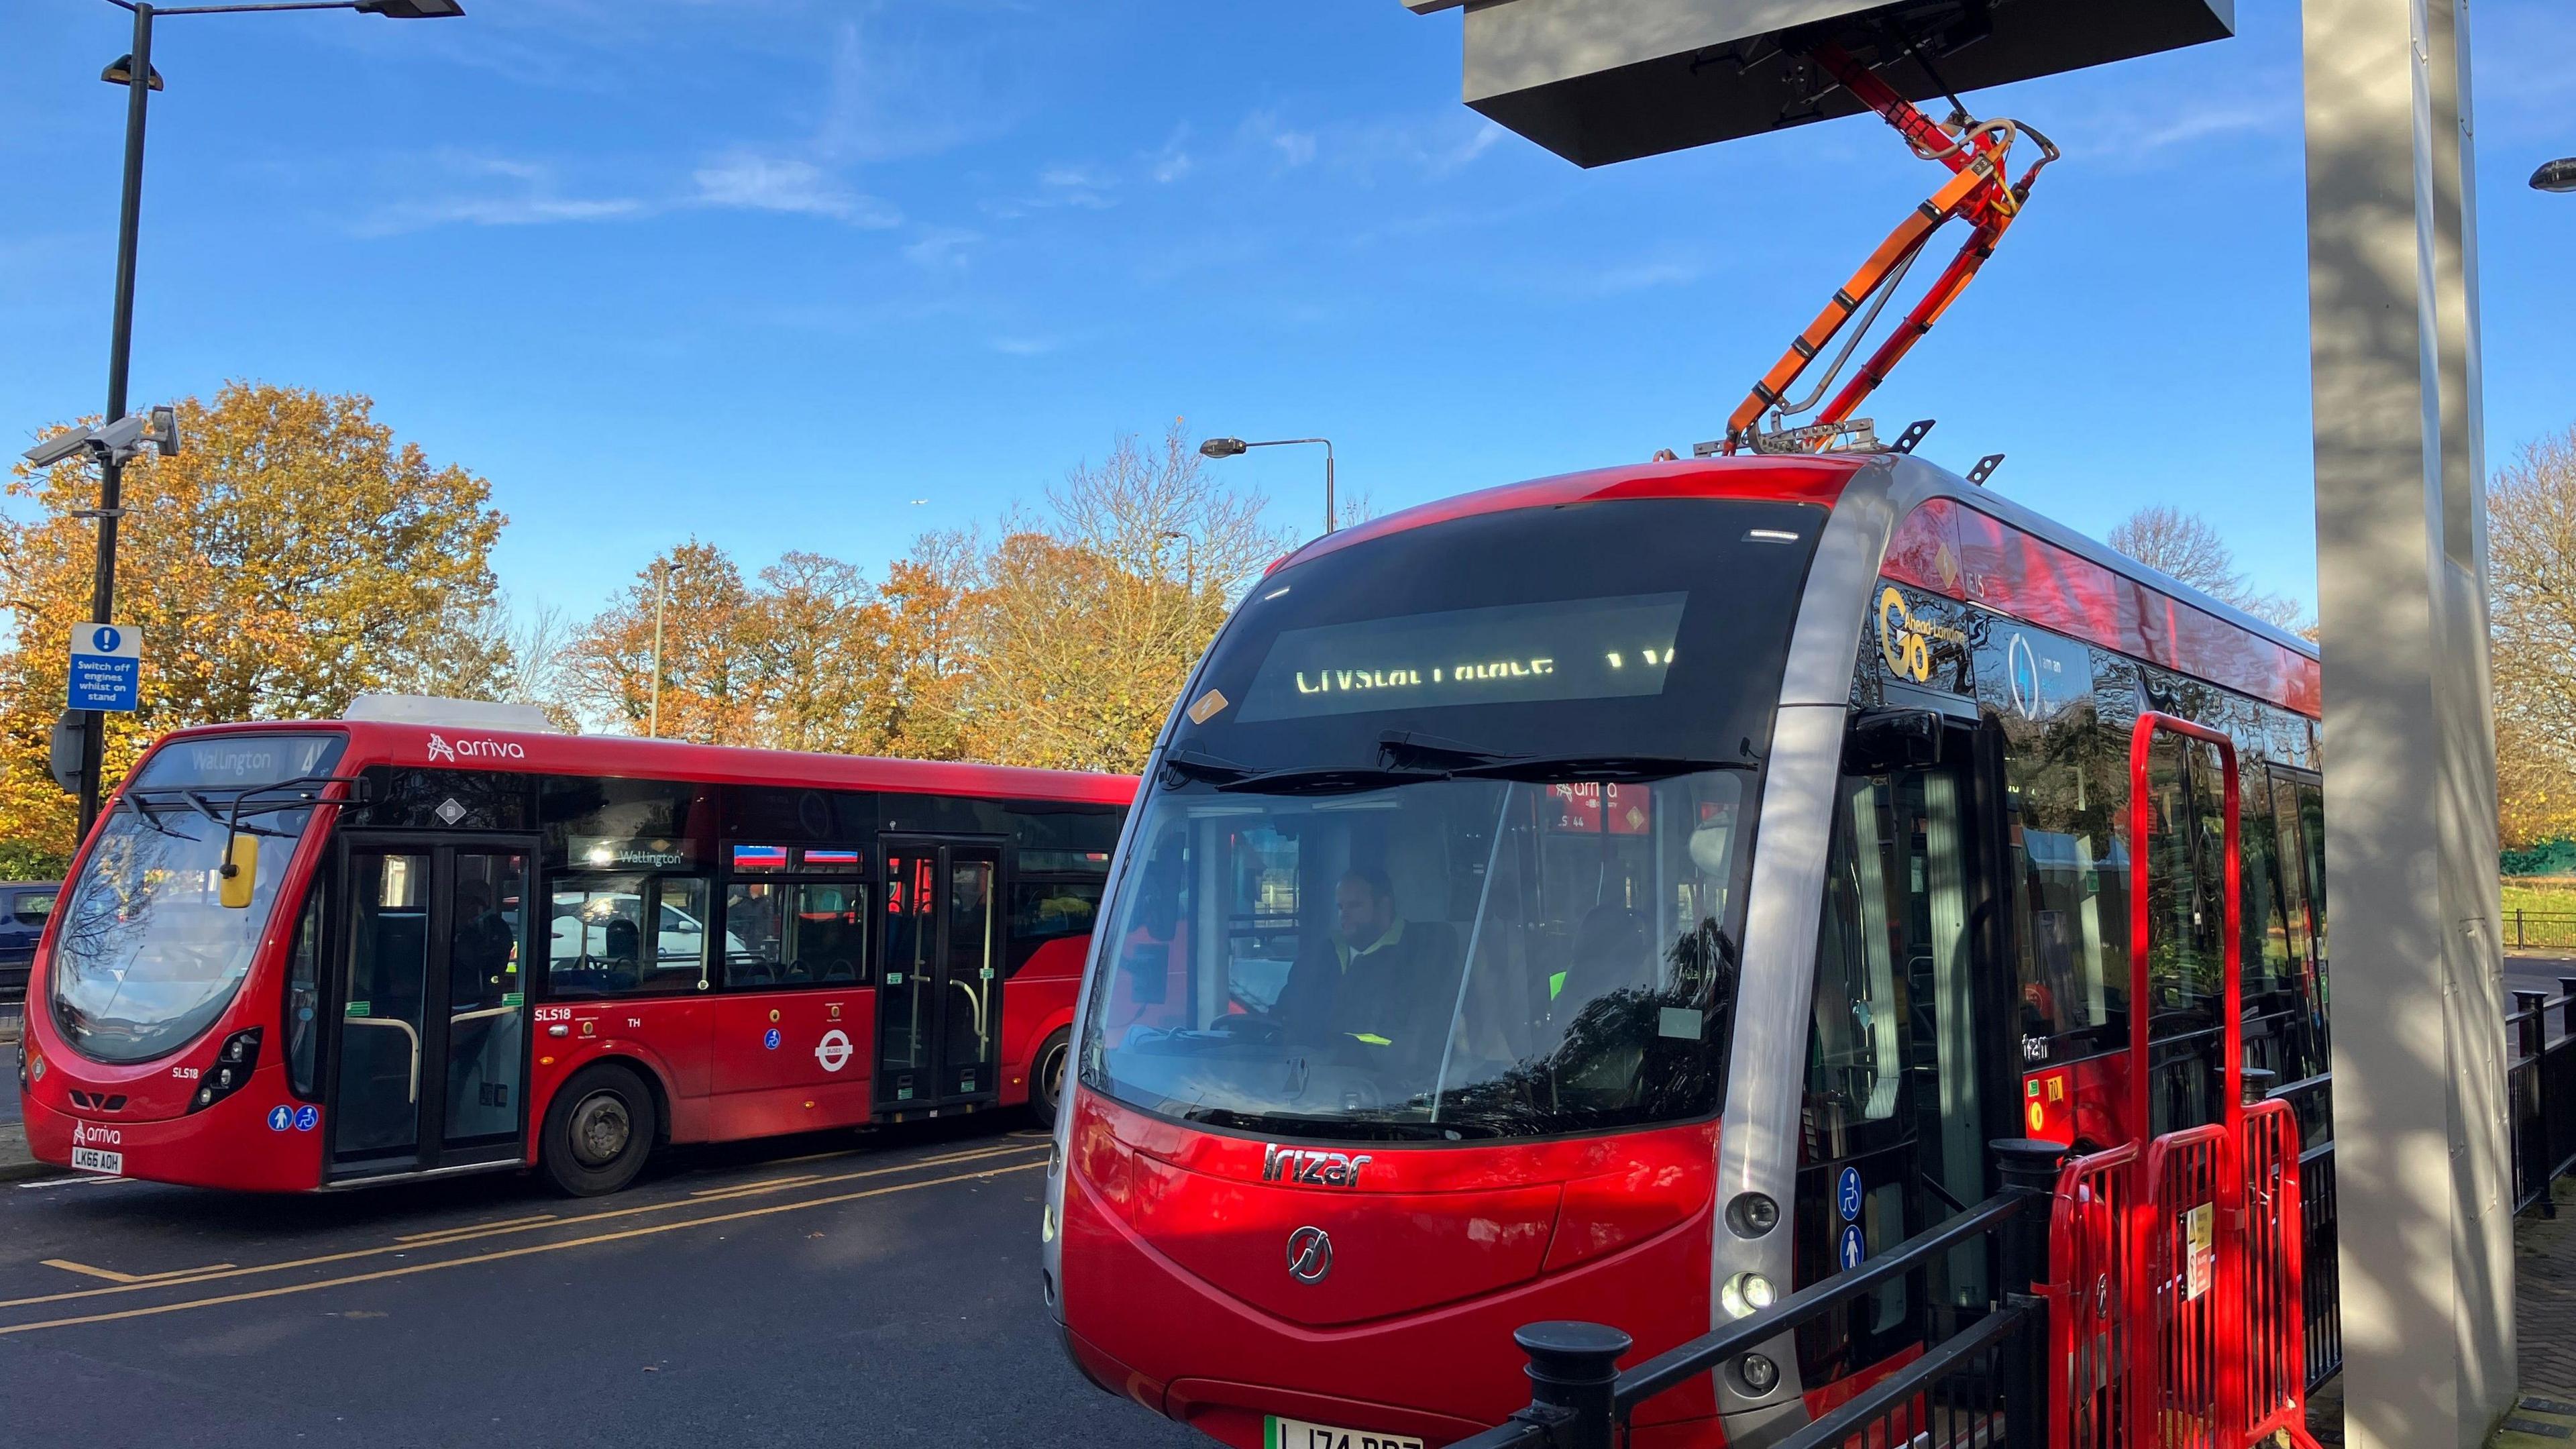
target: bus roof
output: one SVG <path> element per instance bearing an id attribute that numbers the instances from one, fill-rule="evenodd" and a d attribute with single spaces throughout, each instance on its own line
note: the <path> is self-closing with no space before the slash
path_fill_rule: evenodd
<path id="1" fill-rule="evenodd" d="M 155 744 L 229 734 L 332 731 L 347 735 L 351 745 L 340 766 L 344 772 L 379 764 L 493 769 L 506 771 L 751 785 L 804 786 L 1128 806 L 1139 786 L 1135 776 L 950 762 L 850 756 L 719 746 L 621 736 L 521 732 L 347 720 L 305 720 L 207 725 L 173 731 Z"/>
<path id="2" fill-rule="evenodd" d="M 1882 454 L 1758 455 L 1652 462 L 1565 474 L 1483 489 L 1401 510 L 1315 539 L 1272 566 L 1274 570 L 1367 540 L 1454 519 L 1520 509 L 1633 499 L 1709 498 L 1837 504 L 1853 478 L 1872 466 L 1898 468 L 1918 507 L 1941 498 L 2048 545 L 2133 586 L 2114 609 L 2050 610 L 2030 621 L 2269 700 L 2314 718 L 2319 712 L 2315 645 L 2153 569 L 2053 520 L 1912 455 Z M 2043 577 L 1998 579 L 2037 599 L 2060 590 L 2064 562 L 2006 552 L 1998 556 L 2004 569 L 2035 568 Z M 2007 613 L 2021 612 L 1993 598 L 1980 600 Z M 2269 659 L 2240 658 L 2250 650 Z"/>

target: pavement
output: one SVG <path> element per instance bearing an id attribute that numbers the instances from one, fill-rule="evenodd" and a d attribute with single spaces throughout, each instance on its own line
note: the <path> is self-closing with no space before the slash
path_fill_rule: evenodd
<path id="1" fill-rule="evenodd" d="M 963 1446 L 1072 1442 L 1177 1449 L 1207 1441 L 1091 1386 L 1071 1367 L 1038 1300 L 1038 1212 L 1047 1139 L 1028 1128 L 939 1123 L 669 1154 L 623 1194 L 568 1200 L 519 1175 L 470 1177 L 329 1194 L 260 1198 L 113 1179 L 51 1175 L 0 1189 L 0 1388 L 9 1442 L 247 1446 L 700 1446 L 708 1443 Z"/>

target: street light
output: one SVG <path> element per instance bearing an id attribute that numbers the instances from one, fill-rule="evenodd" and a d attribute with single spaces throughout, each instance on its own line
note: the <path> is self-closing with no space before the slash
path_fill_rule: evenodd
<path id="1" fill-rule="evenodd" d="M 1168 529 L 1157 532 L 1157 541 L 1168 540 L 1177 540 L 1183 543 L 1185 556 L 1185 588 L 1190 597 L 1195 601 L 1195 539 L 1185 531 Z"/>
<path id="2" fill-rule="evenodd" d="M 2534 189 L 2551 192 L 2576 192 L 2576 157 L 2569 157 L 2548 162 L 2539 167 L 2530 179 L 2530 184 Z"/>
<path id="3" fill-rule="evenodd" d="M 105 68 L 101 79 L 128 89 L 114 300 L 105 431 L 123 426 L 126 414 L 142 167 L 149 94 L 167 88 L 151 57 L 154 20 L 158 17 L 299 10 L 344 9 L 402 19 L 449 18 L 463 15 L 461 0 L 275 0 L 271 2 L 157 7 L 134 0 L 109 0 L 134 16 L 132 49 Z M 132 451 L 111 446 L 96 450 L 101 466 L 97 544 L 91 619 L 100 623 L 113 622 L 116 525 L 121 514 L 122 467 Z M 103 716 L 90 710 L 83 724 L 80 781 L 80 828 L 84 837 L 98 814 L 103 753 Z M 175 451 L 175 428 L 168 437 Z"/>
<path id="4" fill-rule="evenodd" d="M 1321 437 L 1255 441 L 1231 437 L 1205 439 L 1199 447 L 1200 454 L 1212 460 L 1238 456 L 1252 448 L 1319 443 L 1325 450 L 1326 534 L 1335 530 L 1337 518 L 1335 504 L 1335 464 L 1332 443 Z"/>

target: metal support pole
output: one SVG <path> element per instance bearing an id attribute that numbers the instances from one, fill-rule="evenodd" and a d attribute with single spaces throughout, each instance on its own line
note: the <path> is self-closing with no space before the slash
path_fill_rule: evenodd
<path id="1" fill-rule="evenodd" d="M 2003 1190 L 2029 1193 L 2033 1197 L 2001 1233 L 1997 1300 L 2025 1314 L 2023 1328 L 2003 1350 L 2007 1444 L 2045 1444 L 2051 1343 L 2044 1287 L 2053 1279 L 2049 1253 L 2051 1204 L 2066 1146 L 2038 1139 L 2003 1139 L 1990 1142 Z"/>
<path id="2" fill-rule="evenodd" d="M 135 10 L 123 168 L 107 401 L 103 422 L 112 424 L 126 415 L 142 174 L 150 78 L 153 6 L 137 3 Z M 112 458 L 102 460 L 91 620 L 114 623 L 116 546 L 121 502 L 122 465 Z M 80 779 L 79 833 L 85 839 L 98 814 L 103 791 L 104 713 L 85 711 Z"/>
<path id="3" fill-rule="evenodd" d="M 1328 535 L 1336 529 L 1338 520 L 1335 492 L 1335 461 L 1331 444 L 1327 441 L 1325 445 L 1327 457 L 1325 478 L 1326 504 L 1327 515 L 1325 531 Z"/>
<path id="4" fill-rule="evenodd" d="M 1528 1324 L 1515 1331 L 1514 1339 L 1528 1357 L 1527 1373 L 1531 1381 L 1533 1406 L 1569 1413 L 1554 1439 L 1555 1449 L 1612 1449 L 1614 1436 L 1614 1393 L 1617 1375 L 1616 1360 L 1632 1346 L 1631 1336 L 1615 1328 L 1586 1322 L 1550 1321 Z"/>
<path id="5" fill-rule="evenodd" d="M 2305 118 L 2328 869 L 2335 919 L 2333 1070 L 2348 1443 L 2355 1449 L 2481 1445 L 2515 1394 L 2510 1144 L 2503 1040 L 2495 788 L 2488 640 L 2473 155 L 2466 0 L 2303 0 Z"/>
<path id="6" fill-rule="evenodd" d="M 668 576 L 668 561 L 656 561 L 656 591 L 648 724 L 648 738 L 659 738 L 659 701 L 663 672 L 664 624 Z"/>

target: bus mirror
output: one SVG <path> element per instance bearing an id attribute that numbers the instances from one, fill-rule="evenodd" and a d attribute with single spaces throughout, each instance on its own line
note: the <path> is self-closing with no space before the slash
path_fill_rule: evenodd
<path id="1" fill-rule="evenodd" d="M 219 871 L 219 900 L 222 907 L 229 909 L 245 909 L 251 905 L 255 889 L 258 863 L 258 837 L 248 834 L 235 834 L 228 838 L 225 861 Z"/>
<path id="2" fill-rule="evenodd" d="M 1862 712 L 1850 724 L 1844 747 L 1844 767 L 1847 772 L 1861 774 L 1894 769 L 1923 768 L 1938 764 L 1943 723 L 1940 713 L 1927 709 L 1885 709 Z"/>

